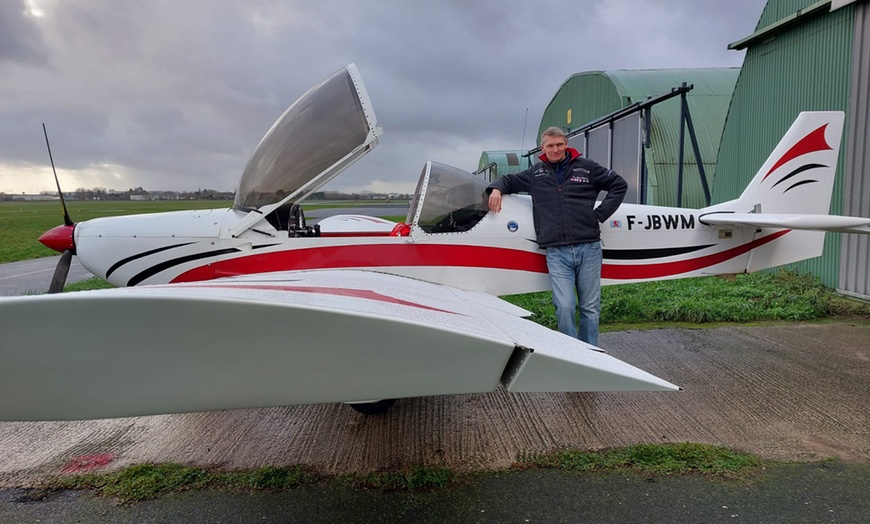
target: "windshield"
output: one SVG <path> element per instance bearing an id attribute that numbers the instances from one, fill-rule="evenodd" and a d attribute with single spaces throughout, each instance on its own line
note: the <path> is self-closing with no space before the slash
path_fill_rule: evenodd
<path id="1" fill-rule="evenodd" d="M 488 185 L 486 181 L 467 172 L 444 164 L 429 162 L 421 175 L 414 201 L 409 212 L 409 217 L 413 216 L 416 225 L 428 233 L 442 233 L 467 231 L 479 222 L 488 212 L 485 190 Z"/>
<path id="2" fill-rule="evenodd" d="M 378 142 L 374 131 L 375 119 L 364 87 L 353 64 L 336 72 L 306 93 L 288 108 L 262 139 L 245 168 L 236 193 L 235 207 L 243 209 L 258 209 L 265 205 L 276 203 L 293 194 L 296 203 L 323 185 Z"/>

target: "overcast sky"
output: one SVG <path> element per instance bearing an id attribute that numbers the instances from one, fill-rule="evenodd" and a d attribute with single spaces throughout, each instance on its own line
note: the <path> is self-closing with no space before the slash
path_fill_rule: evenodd
<path id="1" fill-rule="evenodd" d="M 411 192 L 425 160 L 435 160 L 473 171 L 483 150 L 532 148 L 542 113 L 562 83 L 572 74 L 593 70 L 740 67 L 745 53 L 727 50 L 727 45 L 753 32 L 766 0 L 560 0 L 514 1 L 436 0 L 207 0 L 0 0 L 0 192 L 37 192 L 55 188 L 41 124 L 45 122 L 63 190 L 82 188 L 233 191 L 251 153 L 268 128 L 295 99 L 329 74 L 352 62 L 358 67 L 384 133 L 377 148 L 327 186 L 332 189 Z"/>

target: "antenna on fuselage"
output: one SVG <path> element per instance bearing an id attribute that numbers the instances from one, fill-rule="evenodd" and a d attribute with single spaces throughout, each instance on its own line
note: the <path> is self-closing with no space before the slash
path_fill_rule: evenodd
<path id="1" fill-rule="evenodd" d="M 525 113 L 522 137 L 520 151 L 524 151 L 524 144 L 526 132 L 527 124 L 528 112 L 528 108 L 526 108 Z"/>

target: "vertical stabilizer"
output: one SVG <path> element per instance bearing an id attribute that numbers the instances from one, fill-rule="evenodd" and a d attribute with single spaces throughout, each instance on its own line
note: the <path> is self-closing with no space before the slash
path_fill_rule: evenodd
<path id="1" fill-rule="evenodd" d="M 769 214 L 799 213 L 804 214 L 827 214 L 829 211 L 840 147 L 844 118 L 844 112 L 802 112 L 767 159 L 739 199 L 741 209 L 737 212 L 751 212 Z"/>
<path id="2" fill-rule="evenodd" d="M 783 218 L 792 219 L 810 215 L 828 215 L 833 191 L 844 120 L 844 112 L 801 112 L 795 121 L 738 199 L 707 208 L 706 213 L 718 214 L 719 220 L 715 223 L 755 227 L 754 240 L 761 245 L 750 252 L 745 270 L 750 272 L 820 256 L 823 250 L 825 235 L 824 230 L 794 230 L 783 224 Z"/>

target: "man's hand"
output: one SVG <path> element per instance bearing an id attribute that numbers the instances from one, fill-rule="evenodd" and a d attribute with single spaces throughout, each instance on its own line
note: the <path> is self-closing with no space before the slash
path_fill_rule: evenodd
<path id="1" fill-rule="evenodd" d="M 497 213 L 501 211 L 502 207 L 502 192 L 498 189 L 493 189 L 489 195 L 488 204 L 490 210 Z"/>

